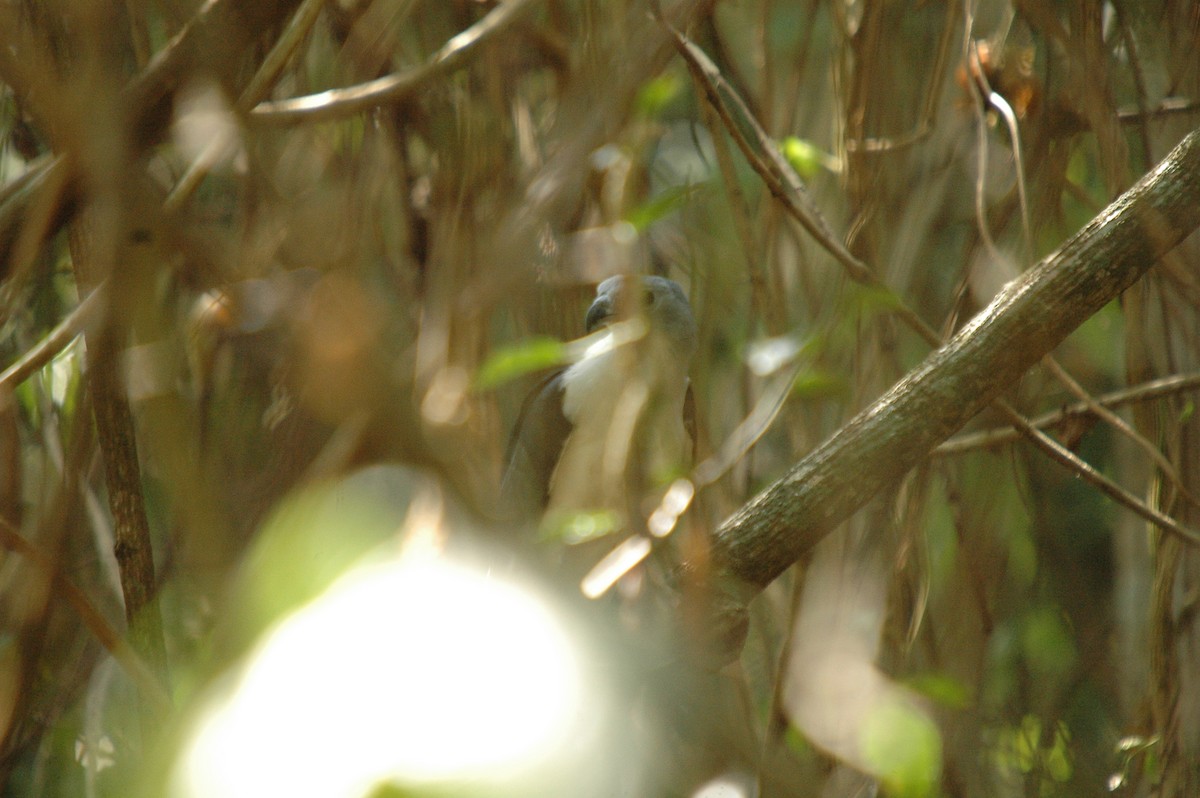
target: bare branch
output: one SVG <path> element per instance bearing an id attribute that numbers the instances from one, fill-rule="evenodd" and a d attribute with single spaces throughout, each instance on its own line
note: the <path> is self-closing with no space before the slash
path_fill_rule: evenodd
<path id="1" fill-rule="evenodd" d="M 85 593 L 56 567 L 49 557 L 22 536 L 9 522 L 0 517 L 0 546 L 19 554 L 37 568 L 52 578 L 54 585 L 74 610 L 84 625 L 122 667 L 144 695 L 154 702 L 160 712 L 170 708 L 171 702 L 165 687 L 130 645 L 91 602 Z"/>
<path id="2" fill-rule="evenodd" d="M 43 339 L 0 374 L 0 395 L 15 388 L 36 371 L 44 366 L 64 349 L 81 333 L 98 319 L 104 304 L 102 298 L 103 284 L 89 295 Z"/>
<path id="3" fill-rule="evenodd" d="M 770 191 L 805 229 L 841 263 L 850 278 L 862 284 L 887 292 L 894 300 L 893 311 L 900 320 L 932 346 L 941 345 L 941 338 L 917 314 L 895 295 L 870 266 L 857 258 L 836 238 L 823 216 L 809 197 L 798 177 L 782 158 L 773 142 L 754 118 L 742 100 L 725 81 L 717 68 L 702 51 L 674 29 L 667 25 L 678 50 L 688 65 L 695 79 L 754 169 L 762 178 Z M 995 405 L 1025 437 L 1052 459 L 1149 520 L 1165 519 L 1161 528 L 1187 538 L 1190 534 L 1173 521 L 1141 503 L 1133 496 L 1102 476 L 1093 467 L 1046 435 L 1037 430 L 1003 399 L 994 398 Z M 986 227 L 980 227 L 985 239 L 990 241 Z"/>
<path id="4" fill-rule="evenodd" d="M 268 54 L 250 82 L 240 95 L 238 102 L 239 109 L 249 111 L 267 96 L 283 68 L 311 29 L 325 3 L 325 0 L 304 0 L 274 46 Z"/>
<path id="5" fill-rule="evenodd" d="M 385 104 L 401 101 L 427 85 L 430 81 L 465 65 L 481 46 L 506 30 L 525 13 L 531 10 L 536 0 L 506 0 L 469 28 L 451 39 L 425 63 L 413 69 L 388 75 L 359 85 L 286 100 L 260 103 L 251 113 L 251 120 L 263 123 L 284 125 L 342 118 Z"/>
<path id="6" fill-rule="evenodd" d="M 1093 398 L 1095 403 L 1103 407 L 1112 408 L 1143 401 L 1158 399 L 1172 394 L 1200 390 L 1200 374 L 1192 373 L 1159 379 Z M 930 454 L 936 457 L 947 457 L 979 449 L 993 448 L 1019 440 L 1023 435 L 1012 427 L 999 427 L 956 437 L 936 447 Z M 1029 422 L 1035 427 L 1041 429 L 1052 428 L 1072 419 L 1087 416 L 1093 412 L 1089 403 L 1081 401 L 1061 409 L 1034 418 Z"/>
<path id="7" fill-rule="evenodd" d="M 939 443 L 979 412 L 1090 316 L 1139 279 L 1146 270 L 1200 225 L 1200 132 L 1193 132 L 1160 164 L 1057 251 L 1005 287 L 987 308 L 889 391 L 731 517 L 718 530 L 714 547 L 729 577 L 750 595 L 765 586 L 868 500 L 903 477 Z"/>

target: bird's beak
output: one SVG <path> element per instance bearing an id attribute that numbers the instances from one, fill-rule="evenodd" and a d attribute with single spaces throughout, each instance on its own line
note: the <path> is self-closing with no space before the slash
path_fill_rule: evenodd
<path id="1" fill-rule="evenodd" d="M 588 309 L 585 319 L 585 330 L 589 334 L 602 327 L 607 325 L 614 315 L 614 306 L 610 296 L 601 296 L 596 299 Z"/>

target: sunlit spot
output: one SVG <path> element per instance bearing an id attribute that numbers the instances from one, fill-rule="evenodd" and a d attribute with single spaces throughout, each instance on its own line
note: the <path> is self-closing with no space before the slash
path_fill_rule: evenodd
<path id="1" fill-rule="evenodd" d="M 240 172 L 247 167 L 246 156 L 238 120 L 218 87 L 211 83 L 188 83 L 179 91 L 176 101 L 176 114 L 172 129 L 174 141 L 182 154 L 190 161 L 201 163 L 208 167 L 227 163 Z"/>
<path id="2" fill-rule="evenodd" d="M 579 719 L 582 691 L 578 659 L 556 618 L 537 599 L 514 586 L 431 556 L 410 556 L 397 561 L 360 568 L 340 580 L 327 593 L 288 618 L 268 634 L 239 676 L 213 699 L 197 723 L 173 777 L 173 795 L 195 798 L 279 795 L 331 798 L 363 796 L 382 782 L 423 783 L 510 777 L 551 757 Z"/>
<path id="3" fill-rule="evenodd" d="M 687 509 L 695 495 L 695 489 L 693 483 L 689 480 L 681 478 L 675 480 L 668 489 L 659 505 L 648 518 L 647 526 L 652 535 L 659 538 L 665 537 L 673 531 L 680 517 Z"/>
<path id="4" fill-rule="evenodd" d="M 462 424 L 468 419 L 468 408 L 466 404 L 467 392 L 470 386 L 470 374 L 460 366 L 448 366 L 439 370 L 433 379 L 421 403 L 422 414 L 430 423 L 439 425 Z"/>
<path id="5" fill-rule="evenodd" d="M 708 781 L 692 794 L 692 798 L 752 798 L 756 793 L 753 783 L 749 777 L 744 774 L 736 773 L 727 773 Z"/>
<path id="6" fill-rule="evenodd" d="M 767 339 L 753 343 L 747 349 L 746 360 L 749 367 L 756 376 L 768 376 L 794 360 L 801 350 L 801 343 L 789 335 Z"/>
<path id="7" fill-rule="evenodd" d="M 639 535 L 627 538 L 612 551 L 585 576 L 580 585 L 581 592 L 588 598 L 593 599 L 601 597 L 619 580 L 648 556 L 652 547 L 651 542 L 648 538 Z"/>

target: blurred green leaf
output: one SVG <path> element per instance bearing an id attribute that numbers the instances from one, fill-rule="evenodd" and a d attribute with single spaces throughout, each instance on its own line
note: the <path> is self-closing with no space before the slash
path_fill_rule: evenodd
<path id="1" fill-rule="evenodd" d="M 1070 732 L 1067 726 L 1062 720 L 1056 724 L 1054 738 L 1050 748 L 1045 753 L 1045 765 L 1046 771 L 1052 779 L 1058 782 L 1065 782 L 1070 780 L 1073 774 L 1073 766 L 1070 751 Z"/>
<path id="2" fill-rule="evenodd" d="M 498 349 L 482 364 L 475 377 L 475 390 L 482 391 L 492 389 L 506 382 L 530 373 L 566 363 L 566 348 L 564 343 L 556 339 L 542 336 L 537 336 Z"/>
<path id="3" fill-rule="evenodd" d="M 612 511 L 594 511 L 592 512 L 577 512 L 549 514 L 541 526 L 540 533 L 543 540 L 559 542 L 569 545 L 576 545 L 611 534 L 621 528 L 621 519 Z"/>
<path id="4" fill-rule="evenodd" d="M 671 187 L 661 192 L 646 202 L 630 210 L 625 219 L 631 225 L 640 233 L 649 228 L 651 224 L 663 218 L 688 203 L 704 184 Z"/>
<path id="5" fill-rule="evenodd" d="M 1031 585 L 1037 573 L 1038 561 L 1037 549 L 1027 527 L 1012 528 L 1008 538 L 1007 552 L 1008 556 L 1008 574 L 1015 584 L 1026 587 Z"/>
<path id="6" fill-rule="evenodd" d="M 1115 385 L 1123 380 L 1125 367 L 1123 351 L 1120 347 L 1114 347 L 1112 341 L 1125 339 L 1125 315 L 1119 301 L 1112 301 L 1106 305 L 1097 313 L 1085 320 L 1067 341 L 1071 348 L 1068 353 L 1078 352 L 1088 358 L 1089 365 Z"/>
<path id="7" fill-rule="evenodd" d="M 944 480 L 932 480 L 929 490 L 929 497 L 925 504 L 925 544 L 928 558 L 929 592 L 934 596 L 941 595 L 954 584 L 955 570 L 959 561 L 959 547 L 954 515 Z"/>
<path id="8" fill-rule="evenodd" d="M 1030 669 L 1036 677 L 1061 679 L 1066 676 L 1076 663 L 1077 653 L 1071 634 L 1057 608 L 1043 607 L 1029 614 L 1022 627 L 1021 638 L 1023 653 Z"/>
<path id="9" fill-rule="evenodd" d="M 793 383 L 791 392 L 794 397 L 809 399 L 834 397 L 847 395 L 849 387 L 844 377 L 830 372 L 817 369 L 806 369 L 799 373 Z"/>
<path id="10" fill-rule="evenodd" d="M 851 300 L 859 311 L 865 315 L 876 314 L 889 314 L 903 306 L 903 301 L 895 292 L 884 286 L 859 286 L 855 285 Z"/>
<path id="11" fill-rule="evenodd" d="M 882 783 L 886 794 L 900 798 L 915 798 L 935 795 L 942 765 L 942 747 L 940 735 L 935 724 L 917 705 L 903 701 L 892 700 L 884 702 L 873 710 L 867 719 L 862 731 L 862 750 L 872 770 Z"/>
<path id="12" fill-rule="evenodd" d="M 782 153 L 793 169 L 803 178 L 807 180 L 817 175 L 826 161 L 828 156 L 810 142 L 794 136 L 788 136 L 781 141 L 780 148 Z"/>
<path id="13" fill-rule="evenodd" d="M 667 71 L 648 81 L 641 86 L 635 101 L 635 107 L 638 113 L 647 117 L 658 117 L 662 111 L 681 95 L 683 83 L 679 75 L 671 71 Z"/>
<path id="14" fill-rule="evenodd" d="M 996 761 L 1003 769 L 1024 774 L 1037 772 L 1049 777 L 1052 781 L 1061 783 L 1069 781 L 1074 773 L 1070 750 L 1071 734 L 1065 723 L 1059 720 L 1055 723 L 1052 739 L 1045 745 L 1044 723 L 1040 717 L 1030 714 L 1022 718 L 1020 725 L 1007 728 L 1001 734 L 996 752 Z"/>
<path id="15" fill-rule="evenodd" d="M 954 709 L 965 709 L 971 704 L 970 691 L 962 682 L 947 675 L 934 673 L 927 673 L 918 675 L 906 681 L 907 685 L 915 691 L 931 699 L 940 705 Z"/>

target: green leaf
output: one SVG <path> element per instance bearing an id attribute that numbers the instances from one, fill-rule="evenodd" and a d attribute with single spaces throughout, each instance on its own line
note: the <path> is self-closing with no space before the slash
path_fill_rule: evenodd
<path id="1" fill-rule="evenodd" d="M 862 749 L 872 773 L 876 774 L 884 787 L 887 795 L 903 798 L 916 798 L 935 795 L 942 765 L 942 747 L 940 735 L 935 724 L 914 704 L 900 700 L 888 700 L 883 702 L 870 713 L 862 730 Z"/>
<path id="2" fill-rule="evenodd" d="M 1064 679 L 1075 665 L 1078 657 L 1072 636 L 1059 612 L 1054 607 L 1044 607 L 1030 613 L 1024 620 L 1021 635 L 1022 646 L 1026 661 L 1032 673 L 1042 679 Z"/>
<path id="3" fill-rule="evenodd" d="M 677 186 L 664 190 L 646 202 L 630 210 L 625 220 L 634 227 L 637 232 L 644 232 L 650 225 L 686 204 L 704 184 L 699 185 Z"/>
<path id="4" fill-rule="evenodd" d="M 648 117 L 658 117 L 662 111 L 680 96 L 683 84 L 678 74 L 671 72 L 666 72 L 642 84 L 635 102 L 635 106 L 639 114 Z"/>
<path id="5" fill-rule="evenodd" d="M 489 390 L 518 377 L 566 362 L 566 348 L 563 342 L 548 337 L 538 336 L 498 349 L 482 364 L 475 377 L 475 390 L 480 391 Z"/>
<path id="6" fill-rule="evenodd" d="M 816 369 L 802 370 L 796 377 L 792 386 L 791 392 L 794 397 L 809 399 L 825 398 L 843 396 L 848 393 L 848 387 L 845 379 L 839 375 L 827 371 Z"/>
<path id="7" fill-rule="evenodd" d="M 547 517 L 541 527 L 541 537 L 548 541 L 557 541 L 570 545 L 575 545 L 606 536 L 618 530 L 621 526 L 620 518 L 612 511 L 602 511 L 558 513 L 552 514 Z"/>
<path id="8" fill-rule="evenodd" d="M 794 170 L 804 179 L 810 179 L 819 173 L 828 156 L 810 142 L 794 136 L 788 136 L 780 142 L 780 149 L 785 158 Z"/>
<path id="9" fill-rule="evenodd" d="M 907 685 L 915 691 L 927 697 L 941 705 L 953 709 L 965 709 L 971 704 L 968 688 L 960 681 L 949 676 L 935 673 L 926 673 L 914 677 L 906 681 Z"/>

